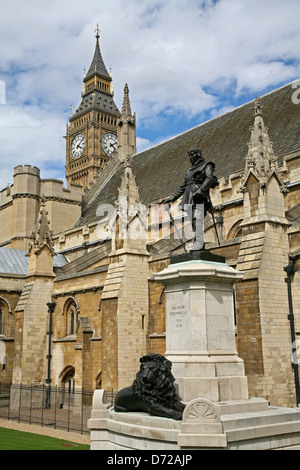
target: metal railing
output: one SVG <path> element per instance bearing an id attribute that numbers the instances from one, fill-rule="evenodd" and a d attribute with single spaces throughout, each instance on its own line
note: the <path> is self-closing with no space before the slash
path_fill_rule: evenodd
<path id="1" fill-rule="evenodd" d="M 61 429 L 81 433 L 81 434 L 88 433 L 87 422 L 91 415 L 92 402 L 94 391 L 90 391 L 83 389 L 76 389 L 72 390 L 64 387 L 41 385 L 11 385 L 0 382 L 0 418 L 37 425 L 53 427 L 55 429 Z M 107 399 L 113 403 L 116 393 L 110 390 L 107 394 Z"/>

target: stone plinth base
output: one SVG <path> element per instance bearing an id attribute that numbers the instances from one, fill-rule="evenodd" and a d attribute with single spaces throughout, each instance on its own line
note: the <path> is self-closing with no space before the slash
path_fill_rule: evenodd
<path id="1" fill-rule="evenodd" d="M 244 371 L 244 365 L 243 361 L 234 355 L 227 357 L 215 355 L 209 355 L 205 356 L 197 355 L 190 356 L 170 355 L 167 352 L 166 357 L 173 363 L 172 372 L 175 377 L 179 395 L 182 401 L 188 402 L 199 396 L 215 402 L 233 400 L 244 400 L 248 399 L 248 381 Z"/>
<path id="2" fill-rule="evenodd" d="M 161 272 L 154 274 L 154 278 L 165 286 L 166 304 L 166 356 L 172 363 L 172 372 L 176 380 L 179 395 L 182 401 L 187 402 L 199 397 L 205 398 L 213 402 L 228 400 L 248 399 L 248 385 L 244 370 L 243 360 L 239 358 L 236 350 L 234 318 L 233 289 L 234 284 L 242 278 L 244 274 L 223 263 L 219 263 L 214 261 L 202 259 L 192 259 L 187 255 L 181 256 L 189 261 L 171 264 Z"/>
<path id="3" fill-rule="evenodd" d="M 141 450 L 232 449 L 267 450 L 300 446 L 300 413 L 298 409 L 278 408 L 269 407 L 266 400 L 257 398 L 248 399 L 247 378 L 245 374 L 243 361 L 238 357 L 235 344 L 234 312 L 233 303 L 233 285 L 244 275 L 225 264 L 203 259 L 188 259 L 188 261 L 172 264 L 161 272 L 154 275 L 154 278 L 165 286 L 166 304 L 166 355 L 172 363 L 172 372 L 175 378 L 180 398 L 186 405 L 181 421 L 152 416 L 144 413 L 116 413 L 106 401 L 104 391 L 95 391 L 92 415 L 88 423 L 91 433 L 91 450 Z"/>
<path id="4" fill-rule="evenodd" d="M 259 450 L 296 449 L 300 448 L 300 409 L 269 407 L 266 400 L 257 398 L 246 400 L 229 401 L 214 403 L 202 398 L 192 400 L 186 407 L 182 421 L 176 421 L 171 419 L 152 416 L 145 413 L 116 413 L 106 400 L 104 390 L 97 390 L 94 394 L 92 414 L 88 424 L 91 434 L 90 450 L 148 450 L 152 451 L 181 450 Z"/>
<path id="5" fill-rule="evenodd" d="M 221 263 L 225 263 L 225 257 L 216 254 L 209 251 L 204 250 L 202 251 L 190 251 L 192 252 L 176 255 L 170 255 L 170 263 L 172 264 L 176 264 L 184 262 L 193 261 L 207 261 Z"/>

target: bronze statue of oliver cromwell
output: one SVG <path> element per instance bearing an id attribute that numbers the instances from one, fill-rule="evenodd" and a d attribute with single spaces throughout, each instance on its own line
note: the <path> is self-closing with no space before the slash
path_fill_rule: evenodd
<path id="1" fill-rule="evenodd" d="M 209 188 L 217 186 L 217 179 L 214 175 L 214 171 L 215 167 L 214 163 L 205 161 L 200 148 L 191 148 L 188 152 L 188 154 L 191 165 L 190 169 L 185 173 L 183 182 L 174 192 L 170 197 L 161 201 L 161 203 L 168 204 L 175 201 L 183 195 L 180 205 L 181 209 L 186 212 L 191 222 L 195 235 L 195 240 L 191 250 L 196 251 L 200 251 L 204 249 L 204 218 L 208 210 L 211 210 L 211 203 L 209 195 Z"/>

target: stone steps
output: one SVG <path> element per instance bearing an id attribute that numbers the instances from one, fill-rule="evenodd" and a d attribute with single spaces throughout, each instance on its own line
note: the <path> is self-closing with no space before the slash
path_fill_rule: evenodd
<path id="1" fill-rule="evenodd" d="M 296 421 L 300 421 L 300 411 L 296 409 L 295 410 L 287 408 L 277 408 L 273 407 L 266 411 L 245 413 L 241 413 L 229 415 L 222 416 L 222 420 L 223 426 L 225 431 L 256 426 L 267 425 L 272 425 L 276 423 L 283 423 Z"/>
<path id="2" fill-rule="evenodd" d="M 261 411 L 240 413 L 225 415 L 221 416 L 222 425 L 227 438 L 228 447 L 232 449 L 255 449 L 260 450 L 273 449 L 277 449 L 300 445 L 300 409 L 269 407 L 268 410 Z"/>
<path id="3" fill-rule="evenodd" d="M 98 450 L 180 450 L 197 449 L 218 450 L 300 450 L 300 408 L 270 407 L 267 401 L 261 398 L 251 398 L 247 400 L 225 401 L 212 403 L 208 400 L 199 398 L 188 403 L 183 415 L 183 421 L 177 421 L 140 412 L 116 413 L 106 400 L 102 390 L 97 390 L 94 396 L 92 413 L 88 426 L 91 430 L 91 450 Z"/>

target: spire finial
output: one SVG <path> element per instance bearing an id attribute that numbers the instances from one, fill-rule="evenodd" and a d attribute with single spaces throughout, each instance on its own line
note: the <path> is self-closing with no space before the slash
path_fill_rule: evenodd
<path id="1" fill-rule="evenodd" d="M 251 106 L 251 109 L 254 109 L 254 116 L 262 116 L 262 112 L 263 106 L 261 103 L 261 102 L 260 98 L 256 98 L 256 99 L 253 106 Z"/>
<path id="2" fill-rule="evenodd" d="M 131 109 L 129 95 L 129 90 L 128 85 L 126 82 L 124 89 L 124 94 L 122 110 L 122 114 L 124 115 L 131 116 Z"/>
<path id="3" fill-rule="evenodd" d="M 99 29 L 99 25 L 97 22 L 97 26 L 95 31 L 96 33 L 96 38 L 98 41 L 100 37 L 100 33 L 101 31 Z"/>

